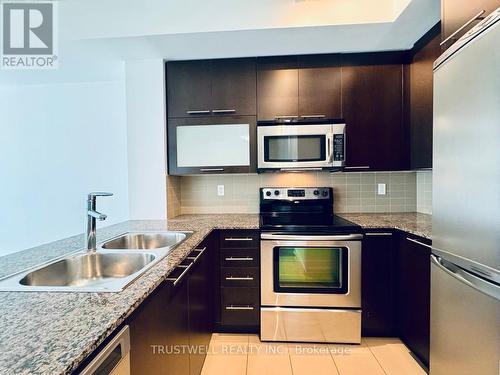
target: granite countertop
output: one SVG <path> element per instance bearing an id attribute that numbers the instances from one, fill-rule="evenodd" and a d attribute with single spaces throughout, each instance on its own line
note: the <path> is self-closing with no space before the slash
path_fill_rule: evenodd
<path id="1" fill-rule="evenodd" d="M 167 221 L 130 221 L 98 230 L 98 243 L 127 231 L 156 230 L 194 231 L 190 237 L 122 291 L 117 293 L 35 292 L 0 292 L 0 373 L 33 374 L 69 374 L 110 335 L 199 243 L 214 229 L 258 229 L 259 221 L 257 214 L 222 214 L 218 215 L 183 215 Z M 83 248 L 84 236 L 80 235 L 0 258 L 0 277 Z M 429 238 L 431 234 L 431 215 L 406 213 L 404 214 L 342 214 L 341 216 L 367 228 L 397 228 L 410 233 Z"/>
<path id="2" fill-rule="evenodd" d="M 98 242 L 130 230 L 172 230 L 193 231 L 192 235 L 163 259 L 142 275 L 121 292 L 115 293 L 9 292 L 0 292 L 0 374 L 66 374 L 70 373 L 110 335 L 135 309 L 207 235 L 213 229 L 258 229 L 258 215 L 187 215 L 167 221 L 131 221 L 100 230 L 107 234 L 98 236 Z M 75 244 L 83 244 L 83 238 L 78 237 L 56 242 L 58 246 L 43 245 L 43 249 L 50 249 L 53 258 L 75 250 Z M 12 271 L 16 266 L 18 272 L 30 263 L 31 258 L 40 259 L 40 255 L 29 249 L 26 254 L 19 254 L 20 263 L 15 265 L 12 256 L 8 256 L 7 263 Z"/>
<path id="3" fill-rule="evenodd" d="M 367 229 L 390 228 L 398 229 L 408 233 L 416 235 L 424 238 L 431 239 L 432 235 L 432 215 L 417 213 L 362 213 L 356 214 L 351 213 L 347 214 L 340 214 L 338 215 Z"/>

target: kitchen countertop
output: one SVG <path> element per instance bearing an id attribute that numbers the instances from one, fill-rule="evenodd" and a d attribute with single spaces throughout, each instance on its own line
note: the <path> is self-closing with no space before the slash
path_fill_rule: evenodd
<path id="1" fill-rule="evenodd" d="M 167 221 L 129 221 L 98 230 L 98 243 L 127 231 L 156 230 L 194 231 L 191 236 L 122 291 L 117 293 L 37 292 L 0 292 L 0 373 L 31 374 L 69 374 L 89 355 L 136 309 L 185 257 L 194 248 L 214 229 L 258 229 L 259 222 L 257 214 L 222 214 L 218 215 L 183 215 Z M 84 237 L 81 235 L 0 258 L 0 276 L 20 270 L 83 248 Z M 340 214 L 345 218 L 367 228 L 396 228 L 421 236 L 430 238 L 430 215 L 410 213 L 406 214 Z"/>
<path id="2" fill-rule="evenodd" d="M 366 229 L 393 228 L 428 239 L 431 239 L 432 235 L 432 215 L 417 213 L 358 213 L 350 213 L 346 214 L 340 214 L 338 215 L 361 226 Z"/>

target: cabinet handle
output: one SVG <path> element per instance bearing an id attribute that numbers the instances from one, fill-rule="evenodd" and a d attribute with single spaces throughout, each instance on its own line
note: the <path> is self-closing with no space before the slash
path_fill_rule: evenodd
<path id="1" fill-rule="evenodd" d="M 225 277 L 225 280 L 232 281 L 250 281 L 254 280 L 254 278 L 249 276 L 245 277 L 238 277 L 228 276 L 230 277 Z"/>
<path id="2" fill-rule="evenodd" d="M 276 120 L 283 119 L 294 119 L 299 117 L 295 115 L 278 115 L 276 116 L 275 117 Z"/>
<path id="3" fill-rule="evenodd" d="M 237 306 L 231 305 L 224 308 L 227 310 L 254 310 L 254 307 L 249 305 L 243 306 Z"/>
<path id="4" fill-rule="evenodd" d="M 210 110 L 189 110 L 185 112 L 188 114 L 191 115 L 210 114 Z"/>
<path id="5" fill-rule="evenodd" d="M 345 166 L 344 169 L 354 169 L 352 170 L 359 169 L 370 169 L 370 166 Z"/>
<path id="6" fill-rule="evenodd" d="M 326 115 L 322 114 L 314 114 L 310 115 L 302 115 L 299 117 L 306 119 L 322 118 L 326 118 Z"/>
<path id="7" fill-rule="evenodd" d="M 392 233 L 388 232 L 369 232 L 365 233 L 365 236 L 392 236 Z"/>
<path id="8" fill-rule="evenodd" d="M 239 238 L 227 237 L 229 238 L 225 238 L 225 241 L 251 241 L 254 239 L 250 237 L 245 237 Z"/>
<path id="9" fill-rule="evenodd" d="M 475 21 L 482 20 L 485 18 L 481 16 L 485 13 L 485 10 L 482 10 L 470 19 L 458 29 L 439 44 L 441 46 L 445 44 L 450 40 L 452 39 L 456 39 L 455 36 L 470 25 L 472 23 Z"/>
<path id="10" fill-rule="evenodd" d="M 195 262 L 193 262 L 186 266 L 182 265 L 179 265 L 178 268 L 184 268 L 183 272 L 176 278 L 166 278 L 166 280 L 171 281 L 173 281 L 173 286 L 176 286 L 184 277 L 186 275 L 193 264 Z"/>
<path id="11" fill-rule="evenodd" d="M 206 247 L 205 247 L 201 249 L 196 249 L 194 250 L 199 252 L 199 254 L 195 257 L 194 262 L 197 262 L 198 260 L 206 250 Z"/>
<path id="12" fill-rule="evenodd" d="M 225 260 L 228 261 L 252 261 L 255 259 L 252 257 L 226 257 Z"/>
<path id="13" fill-rule="evenodd" d="M 236 113 L 236 109 L 214 109 L 213 108 L 212 113 L 218 114 L 231 113 Z"/>
<path id="14" fill-rule="evenodd" d="M 428 247 L 426 248 L 432 249 L 432 246 L 426 244 L 411 238 L 407 237 L 406 240 L 413 242 L 421 246 Z"/>
<path id="15" fill-rule="evenodd" d="M 224 171 L 224 168 L 200 168 L 200 171 L 203 172 L 207 172 L 220 171 Z"/>

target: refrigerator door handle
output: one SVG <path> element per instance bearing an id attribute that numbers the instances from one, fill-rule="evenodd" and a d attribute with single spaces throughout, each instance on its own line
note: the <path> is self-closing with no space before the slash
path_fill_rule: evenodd
<path id="1" fill-rule="evenodd" d="M 439 268 L 448 274 L 456 279 L 472 288 L 497 300 L 500 301 L 500 286 L 485 280 L 457 266 L 452 263 L 448 262 L 437 256 L 433 254 L 431 256 L 431 262 Z"/>

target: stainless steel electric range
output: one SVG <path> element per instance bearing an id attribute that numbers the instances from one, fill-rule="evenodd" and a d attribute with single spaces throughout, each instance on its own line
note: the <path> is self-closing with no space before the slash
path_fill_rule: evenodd
<path id="1" fill-rule="evenodd" d="M 269 188 L 260 188 L 261 269 L 261 340 L 270 341 L 361 343 L 361 248 L 362 232 L 359 226 L 335 215 L 333 211 L 333 189 L 328 187 L 306 188 Z"/>

